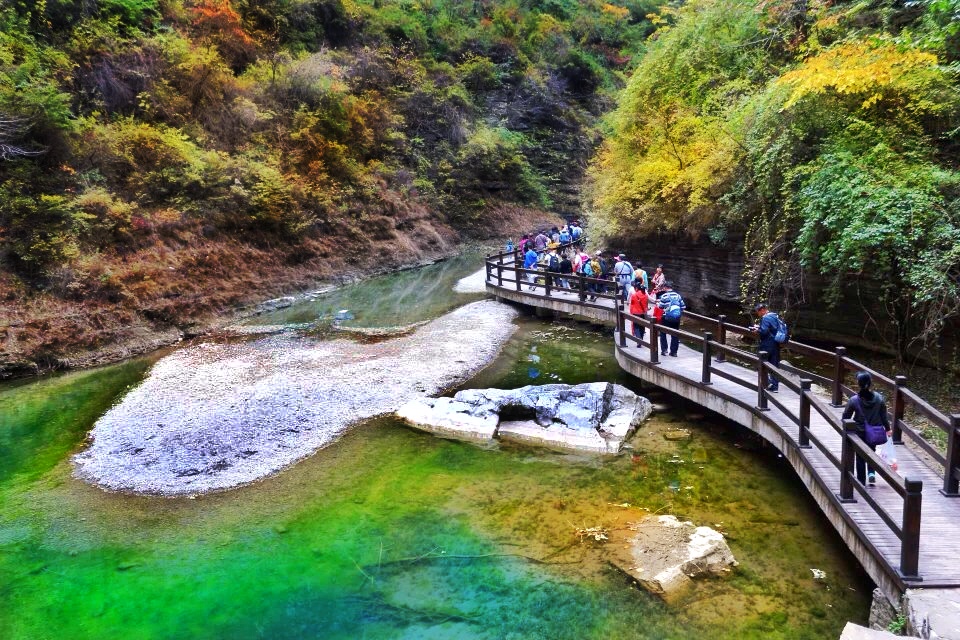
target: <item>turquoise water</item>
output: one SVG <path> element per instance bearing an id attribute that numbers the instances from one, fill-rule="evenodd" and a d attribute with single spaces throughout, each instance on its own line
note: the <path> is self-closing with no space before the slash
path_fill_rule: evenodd
<path id="1" fill-rule="evenodd" d="M 101 413 L 149 370 L 150 360 L 0 387 L 0 638 L 658 638 L 836 638 L 847 619 L 864 621 L 872 585 L 816 508 L 787 464 L 744 430 L 664 392 L 638 386 L 616 367 L 608 335 L 586 325 L 521 318 L 519 329 L 498 360 L 465 386 L 516 386 L 532 383 L 612 380 L 627 384 L 665 406 L 634 438 L 630 454 L 606 461 L 516 446 L 484 449 L 415 432 L 386 417 L 361 424 L 333 445 L 273 477 L 235 490 L 188 500 L 109 494 L 72 478 L 68 455 L 82 447 L 86 432 Z M 654 512 L 674 514 L 724 530 L 741 565 L 728 578 L 703 581 L 670 606 L 638 589 L 606 562 L 603 545 L 580 543 L 575 528 L 615 523 L 624 502 Z M 680 427 L 693 431 L 689 442 L 666 441 L 663 432 Z M 814 581 L 810 568 L 825 570 L 828 580 Z"/>

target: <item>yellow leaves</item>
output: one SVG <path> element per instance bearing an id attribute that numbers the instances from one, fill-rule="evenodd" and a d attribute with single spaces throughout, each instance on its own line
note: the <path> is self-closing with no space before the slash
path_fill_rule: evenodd
<path id="1" fill-rule="evenodd" d="M 630 13 L 629 9 L 608 3 L 604 3 L 601 8 L 602 12 L 609 14 L 618 19 L 624 19 L 628 17 Z"/>
<path id="2" fill-rule="evenodd" d="M 861 107 L 867 109 L 883 99 L 886 91 L 907 89 L 910 76 L 917 72 L 935 68 L 938 60 L 933 54 L 917 50 L 902 50 L 890 43 L 860 42 L 845 43 L 807 59 L 797 68 L 783 75 L 777 82 L 793 89 L 783 109 L 788 109 L 806 96 L 831 91 L 844 95 L 863 96 Z"/>

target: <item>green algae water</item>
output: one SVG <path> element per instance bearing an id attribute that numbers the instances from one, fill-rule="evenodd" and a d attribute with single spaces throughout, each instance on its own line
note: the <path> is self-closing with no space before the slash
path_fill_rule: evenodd
<path id="1" fill-rule="evenodd" d="M 279 474 L 246 487 L 211 495 L 172 499 L 109 494 L 72 478 L 69 455 L 78 450 L 95 419 L 148 371 L 150 359 L 0 389 L 0 639 L 200 638 L 837 638 L 846 620 L 864 621 L 869 607 L 870 583 L 785 462 L 746 431 L 660 390 L 639 386 L 617 368 L 606 329 L 520 317 L 519 328 L 498 359 L 465 386 L 477 387 L 608 380 L 624 384 L 651 398 L 661 408 L 631 441 L 631 452 L 609 461 L 516 446 L 487 449 L 415 432 L 386 417 L 360 424 L 336 443 Z M 626 503 L 653 513 L 669 513 L 723 530 L 740 564 L 728 578 L 702 581 L 670 605 L 638 589 L 605 562 L 602 544 L 579 541 L 575 528 L 609 524 Z M 692 432 L 689 441 L 670 441 L 663 436 L 682 427 Z M 812 568 L 826 572 L 826 580 L 814 580 Z"/>

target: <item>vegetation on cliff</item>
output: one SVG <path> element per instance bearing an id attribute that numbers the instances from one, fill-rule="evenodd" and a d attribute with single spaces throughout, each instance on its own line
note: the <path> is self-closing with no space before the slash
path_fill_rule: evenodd
<path id="1" fill-rule="evenodd" d="M 826 300 L 866 308 L 880 325 L 890 328 L 885 337 L 901 352 L 916 336 L 923 340 L 936 336 L 949 318 L 960 315 L 960 5 L 954 0 L 834 2 L 819 0 L 693 0 L 679 8 L 667 8 L 609 123 L 609 134 L 592 168 L 592 198 L 596 220 L 610 237 L 663 231 L 705 234 L 718 243 L 732 232 L 746 234 L 747 263 L 743 296 L 801 301 L 805 274 L 826 274 L 830 284 Z M 860 284 L 870 286 L 861 298 Z"/>
<path id="2" fill-rule="evenodd" d="M 438 0 L 14 0 L 0 7 L 0 300 L 7 323 L 0 328 L 5 358 L 55 356 L 68 343 L 87 349 L 111 340 L 134 324 L 170 327 L 256 294 L 292 270 L 323 277 L 449 248 L 458 231 L 482 231 L 491 209 L 573 207 L 576 186 L 597 140 L 596 118 L 611 106 L 623 74 L 653 28 L 646 16 L 658 6 L 655 1 L 522 0 L 461 2 Z"/>

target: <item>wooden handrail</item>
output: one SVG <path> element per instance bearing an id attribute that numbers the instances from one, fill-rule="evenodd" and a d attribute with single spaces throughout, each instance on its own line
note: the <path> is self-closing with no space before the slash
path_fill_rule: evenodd
<path id="1" fill-rule="evenodd" d="M 818 413 L 842 436 L 842 427 L 832 410 L 809 390 L 797 386 L 784 372 L 830 386 L 833 408 L 842 407 L 853 390 L 844 383 L 848 372 L 854 370 L 866 371 L 879 383 L 892 388 L 893 396 L 891 421 L 894 442 L 900 445 L 904 433 L 944 465 L 942 494 L 960 497 L 960 416 L 948 416 L 934 407 L 906 386 L 906 378 L 901 376 L 889 377 L 848 356 L 844 347 L 838 346 L 834 352 L 790 340 L 784 347 L 791 351 L 834 366 L 832 378 L 784 363 L 781 370 L 768 365 L 757 355 L 726 344 L 728 334 L 754 336 L 752 328 L 729 322 L 725 316 L 714 318 L 688 311 L 683 314 L 687 318 L 718 327 L 715 339 L 658 324 L 648 318 L 637 318 L 620 307 L 620 297 L 615 280 L 587 277 L 580 274 L 564 274 L 562 278 L 576 282 L 577 287 L 560 290 L 577 295 L 572 303 L 596 308 L 599 304 L 587 301 L 587 296 L 614 301 L 621 346 L 626 346 L 627 341 L 650 348 L 650 364 L 659 364 L 658 340 L 660 333 L 678 337 L 683 343 L 695 345 L 710 356 L 703 358 L 701 382 L 709 385 L 715 375 L 757 391 L 757 409 L 766 410 L 771 396 L 764 386 L 771 375 L 788 388 L 800 394 L 806 404 Z M 519 251 L 487 256 L 487 281 L 496 280 L 495 286 L 502 289 L 505 282 L 515 284 L 517 291 L 521 291 L 525 273 L 544 279 L 542 284 L 535 281 L 532 286 L 544 292 L 529 294 L 538 297 L 550 297 L 558 274 L 540 269 L 524 269 L 517 264 Z M 945 455 L 939 453 L 902 419 L 909 407 L 947 433 L 947 450 Z M 710 363 L 714 355 L 719 363 L 732 356 L 757 372 L 756 385 L 738 380 Z M 649 338 L 645 340 L 636 339 L 625 331 L 626 321 L 639 323 L 649 330 Z M 503 272 L 513 270 L 515 278 L 504 277 Z M 505 255 L 514 258 L 509 263 L 502 262 Z M 800 424 L 800 418 L 790 415 L 791 419 Z M 578 243 L 567 243 L 559 248 L 566 248 Z"/>

